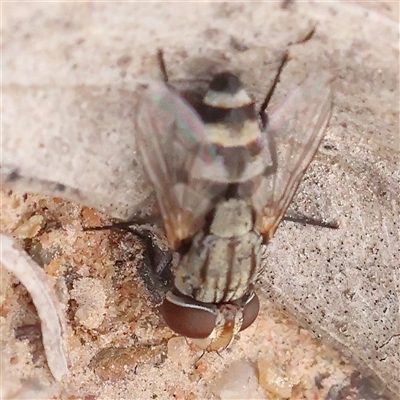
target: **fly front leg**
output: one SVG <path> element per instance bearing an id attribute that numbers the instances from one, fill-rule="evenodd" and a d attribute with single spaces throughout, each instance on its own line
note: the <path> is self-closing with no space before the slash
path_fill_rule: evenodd
<path id="1" fill-rule="evenodd" d="M 157 305 L 162 303 L 166 293 L 173 288 L 174 277 L 171 271 L 172 259 L 172 252 L 163 250 L 157 245 L 157 241 L 154 233 L 147 229 L 141 229 L 134 226 L 142 220 L 140 218 L 133 221 L 119 222 L 111 225 L 89 228 L 84 228 L 84 231 L 91 231 L 108 230 L 128 232 L 134 235 L 140 239 L 144 246 L 143 261 L 142 265 L 138 268 L 138 272 L 145 284 L 152 297 L 153 302 Z M 144 218 L 141 223 L 149 223 L 148 219 Z"/>
<path id="2" fill-rule="evenodd" d="M 171 270 L 173 257 L 173 253 L 170 251 L 164 251 L 157 245 L 154 233 L 148 230 L 139 231 L 135 229 L 129 231 L 139 237 L 143 242 L 145 250 L 144 251 L 144 256 L 142 265 L 138 269 L 139 274 L 144 282 L 149 292 L 151 293 L 153 302 L 157 305 L 160 305 L 163 301 L 167 292 L 173 289 L 174 285 L 174 277 Z"/>

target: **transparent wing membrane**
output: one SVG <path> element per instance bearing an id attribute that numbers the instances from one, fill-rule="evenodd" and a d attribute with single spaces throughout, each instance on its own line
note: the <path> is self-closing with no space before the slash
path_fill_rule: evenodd
<path id="1" fill-rule="evenodd" d="M 282 104 L 270 113 L 266 133 L 269 138 L 271 155 L 274 165 L 262 178 L 259 185 L 252 198 L 253 205 L 258 215 L 256 226 L 257 230 L 263 234 L 265 243 L 271 238 L 291 201 L 302 177 L 313 157 L 324 135 L 325 130 L 330 117 L 332 97 L 330 87 L 331 76 L 324 75 L 319 77 L 311 76 L 300 86 L 291 93 Z"/>
<path id="2" fill-rule="evenodd" d="M 223 185 L 216 186 L 214 182 L 197 179 L 191 179 L 190 170 L 197 156 L 201 153 L 203 162 L 214 163 L 216 151 L 213 145 L 205 144 L 205 132 L 204 125 L 193 109 L 172 89 L 162 83 L 151 82 L 145 90 L 145 94 L 140 110 L 137 125 L 137 138 L 138 150 L 142 158 L 145 171 L 155 190 L 163 219 L 168 239 L 172 249 L 176 249 L 181 241 L 189 237 L 200 228 L 204 217 L 213 206 L 213 201 L 223 189 Z M 215 163 L 214 168 L 224 168 Z"/>

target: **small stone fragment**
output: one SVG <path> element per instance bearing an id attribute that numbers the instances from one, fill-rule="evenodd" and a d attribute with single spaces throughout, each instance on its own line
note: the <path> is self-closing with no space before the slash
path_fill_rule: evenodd
<path id="1" fill-rule="evenodd" d="M 233 363 L 224 371 L 220 378 L 217 379 L 214 385 L 213 393 L 218 396 L 221 400 L 234 399 L 252 399 L 258 397 L 255 393 L 258 391 L 257 375 L 256 370 L 252 363 L 245 360 L 241 360 Z"/>
<path id="2" fill-rule="evenodd" d="M 193 365 L 198 357 L 197 352 L 194 352 L 186 338 L 179 336 L 177 337 L 173 337 L 168 340 L 167 349 L 167 354 L 168 358 L 178 365 L 179 367 L 184 369 L 189 368 Z"/>
<path id="3" fill-rule="evenodd" d="M 31 238 L 37 235 L 37 234 L 40 230 L 42 226 L 43 220 L 43 216 L 39 215 L 33 215 L 26 221 L 20 225 L 14 230 L 13 235 L 18 238 L 21 239 Z"/>
<path id="4" fill-rule="evenodd" d="M 87 225 L 88 226 L 100 226 L 102 222 L 101 218 L 97 212 L 93 208 L 83 207 L 82 210 L 81 215 L 83 220 Z"/>
<path id="5" fill-rule="evenodd" d="M 90 366 L 98 377 L 104 381 L 108 381 L 115 382 L 125 378 L 128 373 L 133 370 L 137 373 L 138 367 L 145 364 L 162 362 L 165 357 L 165 346 L 136 346 L 138 347 L 120 348 L 107 348 L 100 351 L 90 362 Z"/>
<path id="6" fill-rule="evenodd" d="M 287 398 L 291 397 L 292 389 L 293 385 L 288 376 L 281 370 L 269 362 L 263 359 L 259 359 L 257 365 L 258 369 L 259 381 L 260 386 L 264 388 L 268 392 L 282 398 Z"/>
<path id="7" fill-rule="evenodd" d="M 89 329 L 95 329 L 99 327 L 103 321 L 105 314 L 106 296 L 103 285 L 100 280 L 89 278 L 81 278 L 81 279 L 74 281 L 74 288 L 72 289 L 70 294 L 72 299 L 76 300 L 79 306 L 75 314 L 75 316 L 83 326 Z"/>

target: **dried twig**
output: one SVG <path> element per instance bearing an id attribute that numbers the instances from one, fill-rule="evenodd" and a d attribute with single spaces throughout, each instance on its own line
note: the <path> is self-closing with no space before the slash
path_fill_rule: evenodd
<path id="1" fill-rule="evenodd" d="M 5 268 L 16 276 L 26 288 L 30 294 L 38 312 L 41 323 L 43 342 L 49 368 L 56 380 L 60 381 L 64 375 L 68 373 L 69 360 L 68 359 L 67 342 L 65 337 L 66 329 L 62 307 L 46 274 L 28 255 L 16 242 L 12 237 L 4 234 L 0 234 L 0 259 L 1 263 Z"/>

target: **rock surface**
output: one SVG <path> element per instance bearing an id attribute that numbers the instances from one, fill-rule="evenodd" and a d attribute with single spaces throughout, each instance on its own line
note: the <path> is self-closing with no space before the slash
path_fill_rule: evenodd
<path id="1" fill-rule="evenodd" d="M 345 398 L 347 388 L 365 385 L 350 365 L 341 366 L 340 357 L 289 320 L 284 312 L 355 362 L 357 368 L 377 381 L 390 397 L 399 392 L 398 276 L 399 161 L 398 3 L 337 1 L 333 3 L 295 2 L 283 10 L 278 3 L 3 3 L 2 116 L 2 230 L 19 236 L 29 253 L 48 273 L 60 278 L 60 294 L 68 303 L 71 328 L 70 344 L 73 363 L 69 380 L 51 387 L 58 397 L 101 398 L 212 398 L 215 380 L 235 362 L 245 359 L 256 365 L 261 358 L 291 379 L 293 398 Z M 277 106 L 285 95 L 312 71 L 327 70 L 335 75 L 333 113 L 327 135 L 298 192 L 291 211 L 340 223 L 336 231 L 284 222 L 266 252 L 267 269 L 258 286 L 263 309 L 256 325 L 243 333 L 233 349 L 221 355 L 207 354 L 202 357 L 192 348 L 187 351 L 192 362 L 178 364 L 167 358 L 167 341 L 172 335 L 159 317 L 135 269 L 140 263 L 141 245 L 134 239 L 108 232 L 84 233 L 81 227 L 107 220 L 107 216 L 65 201 L 59 197 L 93 207 L 124 220 L 138 210 L 149 211 L 152 207 L 151 189 L 145 182 L 135 148 L 135 112 L 140 96 L 135 87 L 144 78 L 160 76 L 155 56 L 157 48 L 163 48 L 171 81 L 182 85 L 181 79 L 209 79 L 212 74 L 225 68 L 240 74 L 249 92 L 261 103 L 283 53 L 289 48 L 290 59 L 270 106 Z M 29 343 L 15 340 L 14 329 L 36 321 L 27 293 L 16 280 L 2 271 L 1 328 L 5 361 L 17 377 L 29 377 L 45 388 L 52 382 L 47 370 L 29 364 Z M 67 295 L 81 278 L 101 281 L 106 299 L 101 318 L 82 327 L 75 319 L 79 304 Z M 111 381 L 96 373 L 96 365 L 118 365 Z M 315 25 L 315 34 L 308 42 L 290 45 L 306 36 Z M 358 398 L 374 399 L 373 389 L 364 391 Z M 27 192 L 49 194 L 58 198 L 22 195 Z M 102 349 L 128 349 L 128 354 Z"/>

